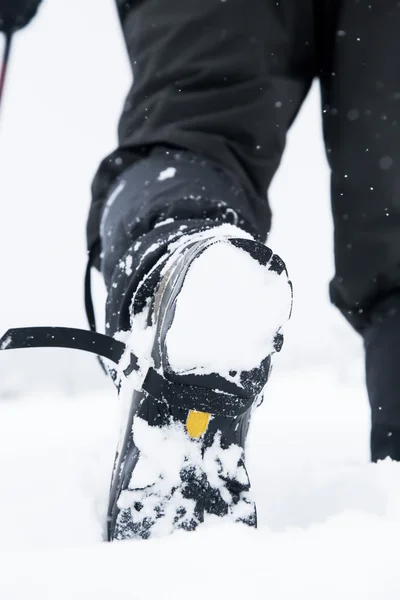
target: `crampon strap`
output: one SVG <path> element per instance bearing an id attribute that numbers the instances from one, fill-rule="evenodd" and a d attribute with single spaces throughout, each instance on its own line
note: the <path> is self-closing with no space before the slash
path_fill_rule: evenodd
<path id="1" fill-rule="evenodd" d="M 106 335 L 96 332 L 72 328 L 60 327 L 34 327 L 12 329 L 8 330 L 0 339 L 0 351 L 26 348 L 53 347 L 76 349 L 92 353 L 102 357 L 118 365 L 123 356 L 125 368 L 121 371 L 126 378 L 134 371 L 142 376 L 141 389 L 152 396 L 169 404 L 188 409 L 199 410 L 225 416 L 236 416 L 247 411 L 254 401 L 253 395 L 240 388 L 235 386 L 235 393 L 198 386 L 190 385 L 184 385 L 171 381 L 153 368 L 149 366 L 145 373 L 141 372 L 138 359 L 135 355 L 124 343 Z"/>

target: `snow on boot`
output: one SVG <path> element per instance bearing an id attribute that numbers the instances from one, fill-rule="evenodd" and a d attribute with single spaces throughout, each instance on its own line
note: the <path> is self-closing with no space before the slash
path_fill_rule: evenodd
<path id="1" fill-rule="evenodd" d="M 166 245 L 152 244 L 144 249 L 136 269 L 132 269 L 133 253 L 137 253 L 138 241 L 118 263 L 115 281 L 110 285 L 107 311 L 110 321 L 107 326 L 113 337 L 95 332 L 62 327 L 33 327 L 8 330 L 0 339 L 0 351 L 22 348 L 53 347 L 73 348 L 94 353 L 117 366 L 110 371 L 120 391 L 121 436 L 116 455 L 111 485 L 107 522 L 109 540 L 153 537 L 170 533 L 177 529 L 193 530 L 207 520 L 221 518 L 256 526 L 256 514 L 245 464 L 245 442 L 252 412 L 261 401 L 270 370 L 272 354 L 281 349 L 283 338 L 280 329 L 290 316 L 292 301 L 292 290 L 283 261 L 270 250 L 235 226 L 205 226 L 196 232 L 172 234 Z M 153 251 L 158 258 L 137 285 L 136 279 Z M 115 331 L 115 323 L 128 324 L 128 330 Z M 92 309 L 87 312 L 94 328 Z"/>
<path id="2" fill-rule="evenodd" d="M 280 350 L 283 340 L 280 329 L 290 316 L 292 301 L 291 287 L 283 261 L 264 245 L 249 239 L 223 235 L 223 228 L 215 228 L 206 232 L 184 236 L 174 243 L 138 286 L 131 304 L 131 330 L 115 334 L 137 357 L 140 369 L 120 379 L 120 392 L 123 409 L 121 435 L 112 478 L 108 515 L 108 536 L 110 540 L 146 538 L 168 534 L 177 529 L 193 530 L 206 520 L 222 518 L 256 527 L 256 509 L 250 494 L 250 484 L 245 465 L 245 442 L 253 409 L 260 403 L 270 370 L 272 353 Z"/>

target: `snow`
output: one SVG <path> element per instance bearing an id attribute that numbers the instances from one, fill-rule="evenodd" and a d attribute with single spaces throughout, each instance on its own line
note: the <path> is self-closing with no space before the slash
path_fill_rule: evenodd
<path id="1" fill-rule="evenodd" d="M 164 170 L 160 172 L 158 177 L 158 181 L 163 181 L 167 179 L 172 178 L 174 177 L 177 171 L 177 169 L 173 167 L 169 167 Z"/>
<path id="2" fill-rule="evenodd" d="M 242 448 L 234 444 L 226 448 L 221 448 L 221 437 L 220 433 L 215 436 L 212 446 L 206 449 L 203 455 L 201 441 L 188 436 L 184 425 L 177 422 L 168 424 L 161 428 L 149 426 L 147 422 L 140 418 L 135 418 L 133 425 L 135 444 L 141 452 L 127 489 L 122 492 L 118 501 L 118 506 L 121 510 L 134 511 L 137 504 L 141 505 L 140 514 L 136 515 L 136 520 L 148 519 L 154 523 L 152 527 L 152 537 L 165 536 L 174 532 L 174 525 L 177 521 L 180 526 L 197 520 L 195 509 L 196 505 L 194 499 L 185 497 L 182 492 L 182 469 L 195 472 L 198 479 L 204 474 L 212 488 L 220 490 L 221 494 L 228 506 L 229 514 L 222 519 L 224 525 L 229 521 L 233 523 L 240 518 L 250 519 L 254 512 L 254 506 L 250 495 L 247 491 L 240 493 L 240 500 L 233 503 L 231 494 L 226 485 L 228 478 L 248 484 L 248 477 L 244 468 L 239 462 L 243 454 Z M 220 524 L 221 520 L 211 515 L 205 514 L 203 528 L 210 524 Z M 161 504 L 164 514 L 162 519 L 157 519 L 157 514 Z M 162 500 L 168 498 L 167 502 Z"/>
<path id="3" fill-rule="evenodd" d="M 281 276 L 260 264 L 244 251 L 226 242 L 220 242 L 209 247 L 193 263 L 187 273 L 182 291 L 179 295 L 173 321 L 166 338 L 168 356 L 171 367 L 177 372 L 197 371 L 202 374 L 216 372 L 227 377 L 231 370 L 240 371 L 254 369 L 267 355 L 272 353 L 275 334 L 289 319 L 291 304 L 291 292 L 285 273 Z M 219 227 L 214 234 L 219 237 Z"/>
<path id="4" fill-rule="evenodd" d="M 132 267 L 133 259 L 131 255 L 128 255 L 125 260 L 121 259 L 119 263 L 119 268 L 123 271 L 125 271 L 125 274 L 129 277 L 132 273 Z"/>
<path id="5" fill-rule="evenodd" d="M 60 350 L 2 352 L 0 361 L 0 600 L 107 600 L 114 598 L 142 600 L 212 598 L 294 600 L 398 600 L 400 591 L 397 551 L 400 532 L 400 466 L 388 461 L 373 466 L 368 463 L 369 411 L 365 392 L 360 341 L 329 304 L 326 287 L 333 272 L 331 216 L 329 211 L 328 176 L 321 139 L 318 96 L 315 87 L 288 139 L 288 150 L 270 192 L 275 224 L 269 243 L 287 264 L 294 284 L 295 302 L 292 320 L 287 328 L 284 348 L 275 366 L 264 404 L 257 411 L 249 436 L 248 468 L 258 508 L 259 530 L 250 532 L 243 526 L 213 524 L 193 534 L 180 533 L 154 541 L 105 544 L 103 538 L 106 497 L 119 423 L 113 385 L 105 379 L 92 356 Z M 91 178 L 100 160 L 115 146 L 116 121 L 131 77 L 111 0 L 71 0 L 66 3 L 43 2 L 38 20 L 16 39 L 2 113 L 0 154 L 2 213 L 0 243 L 0 270 L 2 277 L 0 324 L 2 334 L 8 327 L 51 324 L 85 326 L 81 292 L 85 261 L 84 233 Z M 94 289 L 99 323 L 105 292 L 95 276 Z"/>
<path id="6" fill-rule="evenodd" d="M 0 561 L 0 598 L 97 598 L 186 598 L 188 593 L 198 599 L 212 585 L 214 597 L 250 598 L 271 597 L 275 599 L 364 598 L 397 599 L 400 584 L 395 552 L 400 531 L 400 466 L 389 461 L 376 465 L 367 465 L 366 444 L 368 421 L 365 399 L 359 386 L 340 381 L 334 369 L 322 368 L 290 373 L 277 367 L 264 404 L 257 410 L 250 437 L 248 467 L 258 505 L 259 528 L 255 533 L 239 525 L 223 526 L 213 523 L 194 534 L 180 533 L 153 541 L 106 544 L 102 542 L 102 518 L 116 434 L 114 396 L 105 393 L 71 397 L 55 395 L 3 401 L 0 410 L 0 469 L 3 492 L 0 499 Z"/>

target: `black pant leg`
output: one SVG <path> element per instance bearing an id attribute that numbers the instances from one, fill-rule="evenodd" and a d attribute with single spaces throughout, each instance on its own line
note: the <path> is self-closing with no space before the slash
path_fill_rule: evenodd
<path id="1" fill-rule="evenodd" d="M 372 417 L 371 452 L 373 461 L 388 456 L 400 461 L 400 165 L 400 4 L 395 0 L 342 1 L 325 3 L 327 11 L 320 23 L 320 31 L 324 32 L 321 74 L 324 114 L 324 132 L 331 171 L 332 206 L 335 230 L 335 254 L 336 274 L 331 283 L 331 299 L 355 328 L 363 334 L 366 345 L 366 377 Z"/>
<path id="2" fill-rule="evenodd" d="M 335 230 L 335 256 L 336 274 L 331 283 L 331 297 L 333 302 L 359 331 L 370 325 L 377 304 L 400 289 L 400 9 L 397 0 L 371 0 L 367 2 L 348 0 L 326 0 L 327 12 L 325 21 L 319 22 L 325 36 L 321 78 L 323 102 L 323 121 L 328 160 L 331 168 L 332 206 Z"/>
<path id="3" fill-rule="evenodd" d="M 369 328 L 364 334 L 366 355 L 366 380 L 371 409 L 372 422 L 371 435 L 371 456 L 373 461 L 389 457 L 400 462 L 400 310 L 397 313 L 387 318 L 380 324 Z"/>
<path id="4" fill-rule="evenodd" d="M 88 224 L 88 247 L 98 242 L 99 220 L 112 183 L 130 164 L 148 156 L 152 149 L 159 146 L 185 150 L 205 159 L 216 168 L 222 170 L 244 194 L 243 215 L 260 237 L 265 238 L 270 227 L 271 217 L 267 199 L 267 189 L 281 158 L 287 131 L 302 102 L 314 73 L 312 42 L 313 32 L 311 0 L 227 0 L 138 0 L 128 3 L 120 3 L 121 22 L 134 77 L 134 83 L 128 95 L 119 126 L 119 149 L 102 162 L 93 185 L 93 201 Z"/>

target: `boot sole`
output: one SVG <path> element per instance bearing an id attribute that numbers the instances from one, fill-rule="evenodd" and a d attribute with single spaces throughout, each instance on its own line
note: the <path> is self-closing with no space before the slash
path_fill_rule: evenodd
<path id="1" fill-rule="evenodd" d="M 244 444 L 254 404 L 245 413 L 235 416 L 222 416 L 220 408 L 216 406 L 215 413 L 207 413 L 202 410 L 180 408 L 141 392 L 135 392 L 123 442 L 116 463 L 110 497 L 109 516 L 109 539 L 119 540 L 167 535 L 177 529 L 194 530 L 202 523 L 220 519 L 256 526 L 256 508 L 250 494 L 250 484 L 244 461 Z M 246 240 L 212 242 L 208 240 L 197 244 L 168 271 L 156 302 L 155 316 L 157 325 L 153 357 L 156 366 L 179 374 L 179 381 L 191 383 L 200 377 L 205 380 L 216 372 L 226 379 L 237 382 L 241 371 L 257 366 L 266 355 L 273 352 L 272 345 L 277 332 L 290 315 L 291 287 L 282 261 L 266 247 Z M 259 314 L 265 304 L 268 308 L 261 329 Z"/>

